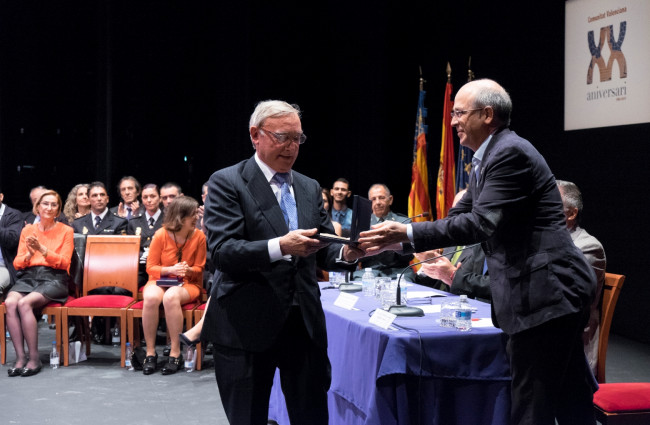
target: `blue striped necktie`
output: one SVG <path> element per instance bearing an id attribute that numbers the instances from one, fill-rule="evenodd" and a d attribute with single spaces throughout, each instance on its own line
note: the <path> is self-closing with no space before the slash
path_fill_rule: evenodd
<path id="1" fill-rule="evenodd" d="M 298 229 L 297 216 L 297 210 L 295 200 L 291 193 L 289 184 L 290 178 L 290 173 L 276 173 L 274 177 L 276 181 L 281 185 L 281 199 L 280 206 L 284 216 L 285 220 L 290 231 Z"/>

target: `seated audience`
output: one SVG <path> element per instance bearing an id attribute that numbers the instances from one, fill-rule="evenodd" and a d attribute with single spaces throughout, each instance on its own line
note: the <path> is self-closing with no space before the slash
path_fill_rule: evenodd
<path id="1" fill-rule="evenodd" d="M 138 279 L 138 287 L 144 286 L 148 280 L 148 275 L 146 271 L 146 265 L 149 252 L 149 248 L 153 237 L 157 230 L 161 228 L 163 220 L 162 210 L 160 208 L 160 196 L 157 185 L 153 184 L 146 184 L 142 190 L 142 203 L 145 210 L 144 214 L 129 220 L 127 230 L 127 235 L 136 235 L 141 237 Z"/>
<path id="2" fill-rule="evenodd" d="M 183 326 L 182 305 L 200 298 L 203 273 L 206 257 L 206 238 L 202 231 L 196 228 L 198 204 L 192 197 L 179 196 L 166 208 L 162 228 L 157 231 L 151 243 L 147 265 L 147 270 L 150 280 L 145 286 L 144 295 L 143 316 L 142 320 L 146 345 L 146 356 L 143 368 L 144 375 L 152 374 L 157 366 L 157 355 L 155 346 L 159 315 L 159 306 L 163 303 L 168 332 L 171 342 L 171 347 L 168 360 L 162 369 L 162 375 L 173 374 L 183 367 L 183 358 L 181 351 L 179 336 Z M 182 284 L 165 288 L 157 285 L 157 280 L 162 278 L 175 278 Z"/>
<path id="3" fill-rule="evenodd" d="M 100 182 L 94 182 L 89 185 L 88 190 L 91 210 L 89 214 L 75 220 L 72 224 L 75 233 L 87 235 L 117 235 L 126 233 L 127 224 L 127 220 L 110 213 L 108 207 L 109 198 L 104 184 Z"/>
<path id="4" fill-rule="evenodd" d="M 183 195 L 181 187 L 177 184 L 172 182 L 168 182 L 163 185 L 160 189 L 160 194 L 163 205 L 163 209 L 167 208 L 167 207 L 175 198 Z"/>
<path id="5" fill-rule="evenodd" d="M 90 212 L 90 203 L 88 193 L 88 184 L 76 184 L 70 191 L 67 197 L 63 210 L 65 216 L 68 223 L 71 225 L 75 219 L 85 216 Z"/>
<path id="6" fill-rule="evenodd" d="M 135 177 L 130 176 L 126 176 L 121 178 L 118 184 L 118 190 L 121 201 L 118 206 L 113 207 L 110 209 L 111 213 L 118 216 L 129 220 L 132 218 L 140 216 L 144 213 L 145 208 L 139 204 L 138 197 L 141 192 L 141 188 L 140 184 Z"/>
<path id="7" fill-rule="evenodd" d="M 597 366 L 600 317 L 600 305 L 605 277 L 606 263 L 606 258 L 603 246 L 599 241 L 580 226 L 580 221 L 582 216 L 583 202 L 580 190 L 574 183 L 561 180 L 556 180 L 562 199 L 567 228 L 575 245 L 580 249 L 595 272 L 597 279 L 597 287 L 596 296 L 590 307 L 590 314 L 588 323 L 583 334 L 583 340 L 585 351 L 589 365 L 594 373 Z"/>
<path id="8" fill-rule="evenodd" d="M 48 190 L 42 193 L 34 208 L 34 214 L 40 216 L 40 222 L 25 226 L 21 232 L 18 252 L 13 263 L 18 273 L 16 282 L 6 297 L 7 325 L 16 354 L 16 362 L 8 371 L 9 377 L 34 375 L 41 371 L 42 365 L 38 355 L 38 341 L 37 322 L 34 310 L 42 307 L 51 301 L 63 303 L 68 299 L 68 272 L 74 248 L 73 230 L 68 226 L 55 221 L 62 209 L 62 201 L 57 192 Z M 24 345 L 26 341 L 29 355 L 25 352 Z"/>
<path id="9" fill-rule="evenodd" d="M 330 193 L 334 202 L 331 205 L 331 210 L 333 221 L 340 223 L 342 228 L 342 236 L 349 237 L 352 219 L 352 210 L 347 205 L 347 200 L 351 195 L 352 193 L 349 189 L 349 182 L 344 178 L 339 178 L 334 183 Z"/>
<path id="10" fill-rule="evenodd" d="M 361 270 L 356 271 L 353 277 L 361 279 L 365 268 L 371 267 L 375 276 L 387 276 L 395 278 L 408 266 L 414 255 L 408 254 L 404 255 L 393 251 L 385 251 L 380 254 L 366 257 L 360 259 Z M 393 198 L 388 187 L 383 184 L 373 184 L 368 191 L 368 198 L 372 203 L 372 207 L 371 226 L 386 221 L 396 221 L 402 223 L 410 223 L 408 217 L 395 213 L 391 211 L 391 206 L 393 202 Z M 408 268 L 404 273 L 403 279 L 411 281 L 415 281 L 415 275 L 412 269 Z"/>
<path id="11" fill-rule="evenodd" d="M 422 264 L 417 277 L 418 283 L 458 295 L 466 294 L 469 298 L 474 298 L 489 302 L 491 298 L 490 283 L 485 260 L 485 255 L 480 245 L 470 247 L 458 246 L 445 248 L 441 251 L 437 250 L 428 251 L 416 254 L 418 261 L 423 261 L 440 255 L 444 256 Z M 467 190 L 461 190 L 456 195 L 452 204 L 454 207 Z"/>
<path id="12" fill-rule="evenodd" d="M 16 273 L 13 262 L 16 255 L 21 231 L 24 223 L 22 214 L 19 210 L 14 209 L 3 203 L 4 196 L 0 187 L 0 300 L 2 300 L 5 294 L 14 283 L 16 278 Z"/>

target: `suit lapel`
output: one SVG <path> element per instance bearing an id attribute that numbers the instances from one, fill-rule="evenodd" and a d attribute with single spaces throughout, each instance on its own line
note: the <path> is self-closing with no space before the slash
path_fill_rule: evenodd
<path id="1" fill-rule="evenodd" d="M 246 186 L 252 198 L 257 205 L 261 213 L 269 223 L 277 236 L 285 235 L 289 230 L 284 218 L 282 211 L 270 185 L 256 162 L 254 158 L 250 158 L 244 166 L 242 174 L 243 179 L 247 182 Z"/>

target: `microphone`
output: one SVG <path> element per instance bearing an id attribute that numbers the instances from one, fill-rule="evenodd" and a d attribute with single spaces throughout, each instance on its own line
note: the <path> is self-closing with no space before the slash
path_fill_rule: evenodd
<path id="1" fill-rule="evenodd" d="M 475 244 L 464 246 L 463 248 L 452 251 L 418 262 L 411 264 L 403 269 L 398 278 L 396 292 L 396 303 L 389 308 L 389 312 L 398 316 L 422 317 L 424 314 L 423 310 L 419 308 L 406 306 L 401 304 L 401 289 L 400 282 L 405 272 L 411 267 L 428 262 L 452 254 L 480 245 L 480 243 L 475 243 Z"/>
<path id="2" fill-rule="evenodd" d="M 427 217 L 431 214 L 430 213 L 425 211 L 423 213 L 409 217 L 399 222 L 402 224 L 406 223 L 409 220 L 411 220 L 415 218 L 426 217 Z"/>

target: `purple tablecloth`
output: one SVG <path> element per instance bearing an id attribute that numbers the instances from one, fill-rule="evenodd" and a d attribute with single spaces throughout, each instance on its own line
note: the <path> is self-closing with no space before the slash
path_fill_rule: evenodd
<path id="1" fill-rule="evenodd" d="M 505 351 L 505 335 L 496 328 L 475 328 L 470 332 L 462 332 L 438 326 L 439 313 L 427 314 L 423 317 L 398 317 L 394 323 L 406 329 L 384 330 L 368 322 L 370 312 L 379 306 L 377 301 L 357 293 L 360 298 L 355 306 L 358 310 L 349 311 L 333 305 L 339 291 L 330 289 L 322 290 L 321 298 L 326 317 L 329 347 L 328 352 L 332 367 L 332 382 L 329 394 L 330 424 L 412 424 L 457 425 L 507 424 L 510 410 L 510 383 L 508 362 Z M 275 420 L 281 425 L 289 424 L 277 372 L 270 403 L 269 418 Z M 490 318 L 490 305 L 470 299 L 471 304 L 478 308 L 474 318 Z M 433 298 L 432 304 L 440 304 L 449 298 Z M 409 291 L 429 289 L 414 285 Z"/>

